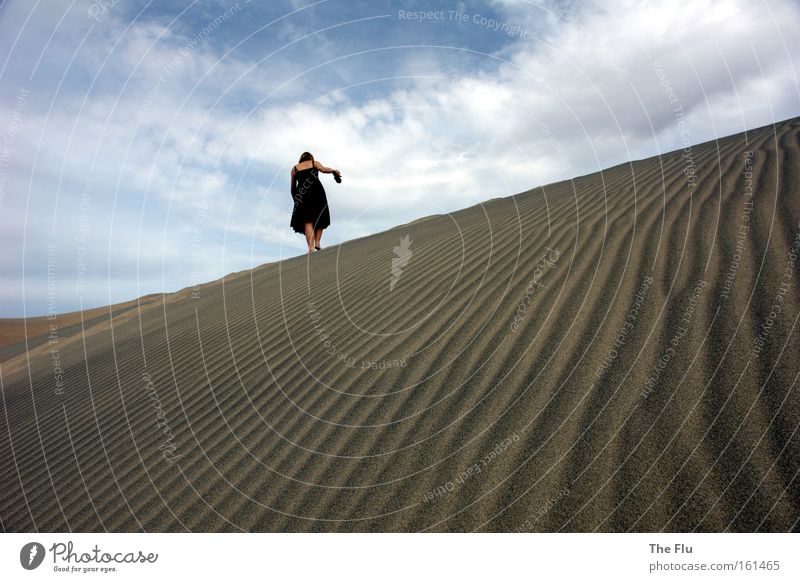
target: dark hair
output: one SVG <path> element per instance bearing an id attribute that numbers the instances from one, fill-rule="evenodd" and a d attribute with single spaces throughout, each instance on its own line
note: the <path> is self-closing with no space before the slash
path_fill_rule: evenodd
<path id="1" fill-rule="evenodd" d="M 311 153 L 306 151 L 301 154 L 300 158 L 298 163 L 301 163 L 305 161 L 311 160 L 312 162 L 314 161 L 314 157 Z"/>

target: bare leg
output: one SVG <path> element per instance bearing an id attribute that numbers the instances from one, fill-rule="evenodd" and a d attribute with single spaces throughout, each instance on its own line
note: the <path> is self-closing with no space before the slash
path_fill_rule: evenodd
<path id="1" fill-rule="evenodd" d="M 312 253 L 314 250 L 314 233 L 313 224 L 309 222 L 304 224 L 304 233 L 307 241 L 308 247 L 308 254 Z"/>
<path id="2" fill-rule="evenodd" d="M 319 248 L 320 247 L 321 247 L 320 243 L 323 230 L 322 228 L 317 228 L 314 233 L 315 243 L 315 247 Z"/>

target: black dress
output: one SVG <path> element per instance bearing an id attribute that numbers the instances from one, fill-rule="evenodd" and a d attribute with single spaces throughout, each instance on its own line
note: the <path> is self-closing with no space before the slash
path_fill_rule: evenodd
<path id="1" fill-rule="evenodd" d="M 296 170 L 292 188 L 292 194 L 294 202 L 294 207 L 290 223 L 295 232 L 304 233 L 304 224 L 309 222 L 313 224 L 314 229 L 326 229 L 330 224 L 330 217 L 325 190 L 319 179 L 319 170 L 313 167 L 303 170 Z"/>

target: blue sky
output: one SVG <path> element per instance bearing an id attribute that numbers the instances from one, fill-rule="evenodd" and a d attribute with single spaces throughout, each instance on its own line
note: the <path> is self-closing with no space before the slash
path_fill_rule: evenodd
<path id="1" fill-rule="evenodd" d="M 0 305 L 0 318 L 64 312 L 122 301 L 152 292 L 173 291 L 247 268 L 303 253 L 306 243 L 290 229 L 289 169 L 304 149 L 344 173 L 343 185 L 326 182 L 333 222 L 322 243 L 335 244 L 432 214 L 450 211 L 619 163 L 677 149 L 685 137 L 696 143 L 799 115 L 800 9 L 794 1 L 682 1 L 534 2 L 506 0 L 484 2 L 220 1 L 178 2 L 7 0 L 0 5 Z M 673 109 L 683 109 L 687 122 L 682 135 Z"/>

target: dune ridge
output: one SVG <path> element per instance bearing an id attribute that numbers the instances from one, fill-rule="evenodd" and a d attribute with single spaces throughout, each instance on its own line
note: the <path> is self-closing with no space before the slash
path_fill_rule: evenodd
<path id="1" fill-rule="evenodd" d="M 490 201 L 447 215 L 435 215 L 304 256 L 233 274 L 202 286 L 83 313 L 58 315 L 55 343 L 39 320 L 0 320 L 0 435 L 0 516 L 4 531 L 797 531 L 800 512 L 798 405 L 800 203 L 798 197 L 800 117 L 780 123 Z M 395 250 L 406 235 L 410 252 Z M 54 372 L 53 349 L 63 373 Z"/>

